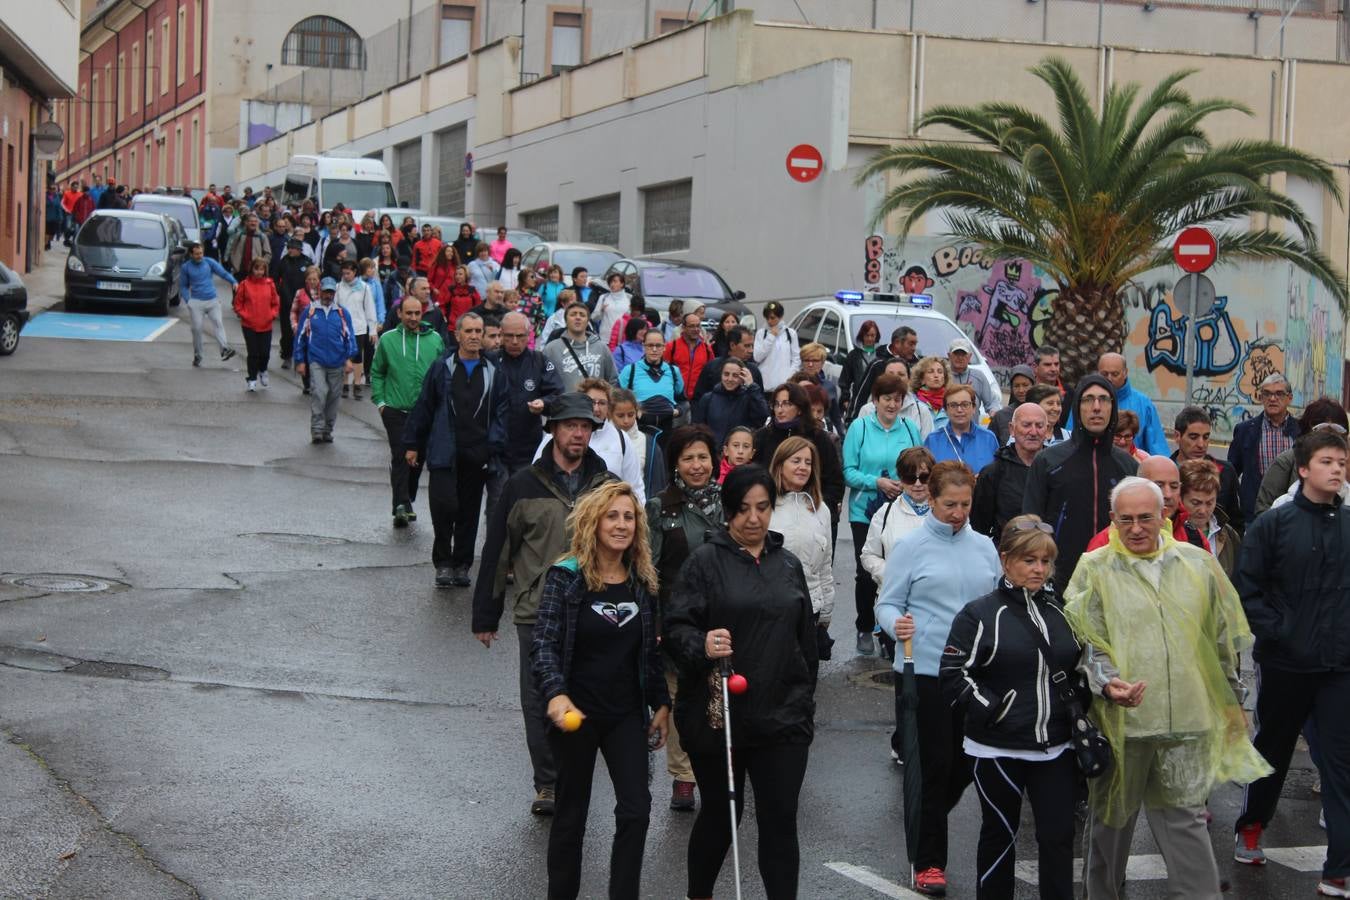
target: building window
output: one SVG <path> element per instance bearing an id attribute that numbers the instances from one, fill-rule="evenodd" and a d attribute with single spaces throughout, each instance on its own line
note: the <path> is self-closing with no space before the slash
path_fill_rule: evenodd
<path id="1" fill-rule="evenodd" d="M 166 17 L 162 19 L 160 33 L 160 94 L 167 94 L 170 87 L 170 20 Z"/>
<path id="2" fill-rule="evenodd" d="M 582 65 L 584 48 L 583 25 L 583 16 L 579 13 L 553 12 L 550 33 L 550 61 L 552 75 Z"/>
<path id="3" fill-rule="evenodd" d="M 439 59 L 442 64 L 467 55 L 472 48 L 473 40 L 475 7 L 450 3 L 446 3 L 442 8 L 442 15 L 440 27 L 440 54 Z"/>
<path id="4" fill-rule="evenodd" d="M 145 141 L 142 162 L 142 169 L 137 171 L 137 187 L 145 188 L 151 176 L 152 156 L 152 139 L 148 136 Z"/>
<path id="5" fill-rule="evenodd" d="M 112 63 L 104 65 L 104 95 L 102 109 L 103 132 L 111 131 L 114 116 L 115 96 Z"/>
<path id="6" fill-rule="evenodd" d="M 526 212 L 521 215 L 521 226 L 537 233 L 547 241 L 557 241 L 558 234 L 559 208 L 555 206 L 549 208 Z"/>
<path id="7" fill-rule="evenodd" d="M 141 184 L 140 172 L 137 166 L 137 152 L 134 148 L 129 151 L 129 160 L 127 170 L 123 179 L 123 183 L 130 182 L 132 187 L 137 187 Z"/>
<path id="8" fill-rule="evenodd" d="M 90 115 L 91 115 L 90 139 L 91 145 L 100 130 L 101 101 L 100 88 L 100 75 L 92 74 L 92 90 L 89 96 Z"/>
<path id="9" fill-rule="evenodd" d="M 153 102 L 154 96 L 153 86 L 154 82 L 153 67 L 155 58 L 154 33 L 152 29 L 147 31 L 146 36 L 145 70 L 144 77 L 145 92 L 144 96 L 145 106 L 148 113 Z"/>
<path id="10" fill-rule="evenodd" d="M 620 208 L 620 199 L 618 194 L 578 203 L 580 218 L 580 239 L 583 242 L 600 244 L 617 247 L 619 240 Z"/>
<path id="11" fill-rule="evenodd" d="M 421 142 L 420 138 L 401 145 L 396 148 L 396 196 L 403 202 L 411 202 L 414 207 L 421 208 L 420 198 L 421 154 Z"/>
<path id="12" fill-rule="evenodd" d="M 697 20 L 694 16 L 686 17 L 682 15 L 677 15 L 659 14 L 657 18 L 657 35 L 663 35 L 670 34 L 683 28 Z"/>
<path id="13" fill-rule="evenodd" d="M 193 73 L 198 76 L 201 72 L 202 58 L 204 51 L 202 45 L 202 32 L 203 24 L 202 20 L 203 10 L 202 0 L 195 0 L 194 13 L 192 56 L 193 54 Z"/>
<path id="14" fill-rule="evenodd" d="M 692 181 L 687 180 L 657 187 L 649 188 L 643 191 L 644 207 L 643 253 L 658 253 L 690 249 Z"/>
<path id="15" fill-rule="evenodd" d="M 329 16 L 312 16 L 303 20 L 293 27 L 284 40 L 281 60 L 281 64 L 336 69 L 364 69 L 362 41 L 358 34 L 343 22 Z"/>
<path id="16" fill-rule="evenodd" d="M 140 103 L 140 77 L 141 73 L 140 48 L 139 43 L 133 43 L 131 54 L 131 66 L 128 73 L 130 101 L 130 110 L 133 114 L 138 111 Z"/>
<path id="17" fill-rule="evenodd" d="M 191 125 L 191 144 L 188 150 L 188 157 L 189 161 L 187 185 L 197 185 L 197 172 L 196 165 L 199 157 L 200 147 L 200 125 L 198 116 L 194 116 Z"/>
<path id="18" fill-rule="evenodd" d="M 437 174 L 437 195 L 436 210 L 440 215 L 463 216 L 465 212 L 465 158 L 467 150 L 467 130 L 464 125 L 436 134 Z"/>
<path id="19" fill-rule="evenodd" d="M 183 127 L 180 125 L 175 127 L 174 151 L 182 161 L 180 171 L 183 185 L 186 186 L 188 181 L 188 163 L 189 155 L 186 151 L 183 139 Z"/>
<path id="20" fill-rule="evenodd" d="M 127 93 L 128 79 L 125 64 L 125 54 L 119 54 L 117 60 L 118 75 L 117 106 L 117 119 L 119 123 L 124 120 L 127 108 Z"/>
<path id="21" fill-rule="evenodd" d="M 177 28 L 176 35 L 177 39 L 176 78 L 176 83 L 181 86 L 186 79 L 187 69 L 187 57 L 188 47 L 186 21 L 187 11 L 186 7 L 180 6 L 177 11 Z"/>

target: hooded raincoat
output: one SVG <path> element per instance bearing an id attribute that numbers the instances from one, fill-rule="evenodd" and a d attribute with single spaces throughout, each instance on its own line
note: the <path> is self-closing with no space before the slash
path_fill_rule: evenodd
<path id="1" fill-rule="evenodd" d="M 1093 814 L 1109 827 L 1122 828 L 1142 802 L 1153 807 L 1201 806 L 1219 781 L 1249 783 L 1273 771 L 1250 742 L 1239 698 L 1245 691 L 1236 673 L 1240 653 L 1254 641 L 1236 592 L 1212 556 L 1202 549 L 1178 542 L 1164 529 L 1157 550 L 1145 556 L 1129 552 L 1113 527 L 1107 546 L 1082 556 L 1065 593 L 1065 616 L 1085 647 L 1082 666 L 1092 692 L 1099 696 L 1111 677 L 1147 682 L 1148 690 L 1140 706 L 1127 708 L 1106 702 L 1093 704 L 1093 718 L 1112 747 L 1114 764 L 1107 774 L 1091 783 Z M 1139 795 L 1122 770 L 1127 742 L 1156 741 L 1161 762 Z"/>

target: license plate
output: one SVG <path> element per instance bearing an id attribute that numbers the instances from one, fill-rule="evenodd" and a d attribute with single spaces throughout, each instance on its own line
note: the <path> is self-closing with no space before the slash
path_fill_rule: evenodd
<path id="1" fill-rule="evenodd" d="M 131 292 L 131 284 L 127 282 L 113 281 L 96 281 L 96 289 L 103 290 L 121 292 Z"/>

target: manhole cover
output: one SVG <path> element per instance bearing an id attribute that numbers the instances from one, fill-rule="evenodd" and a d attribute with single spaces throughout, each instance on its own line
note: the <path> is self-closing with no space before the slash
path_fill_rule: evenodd
<path id="1" fill-rule="evenodd" d="M 315 545 L 337 545 L 350 543 L 347 539 L 335 537 L 298 533 L 268 533 L 246 533 L 238 536 L 243 537 L 251 537 L 278 544 Z"/>
<path id="2" fill-rule="evenodd" d="M 97 592 L 109 590 L 115 583 L 111 581 L 85 576 L 61 574 L 32 574 L 8 576 L 4 578 L 4 582 L 14 586 L 53 593 L 76 592 Z"/>

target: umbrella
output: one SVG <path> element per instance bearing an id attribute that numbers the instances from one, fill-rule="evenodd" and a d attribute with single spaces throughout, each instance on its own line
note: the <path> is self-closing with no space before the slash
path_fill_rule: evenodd
<path id="1" fill-rule="evenodd" d="M 922 774 L 919 754 L 918 695 L 912 652 L 912 638 L 903 641 L 902 687 L 898 712 L 899 747 L 897 751 L 904 765 L 903 793 L 904 825 L 906 849 L 911 868 L 911 882 L 913 878 L 918 842 L 922 792 Z"/>

